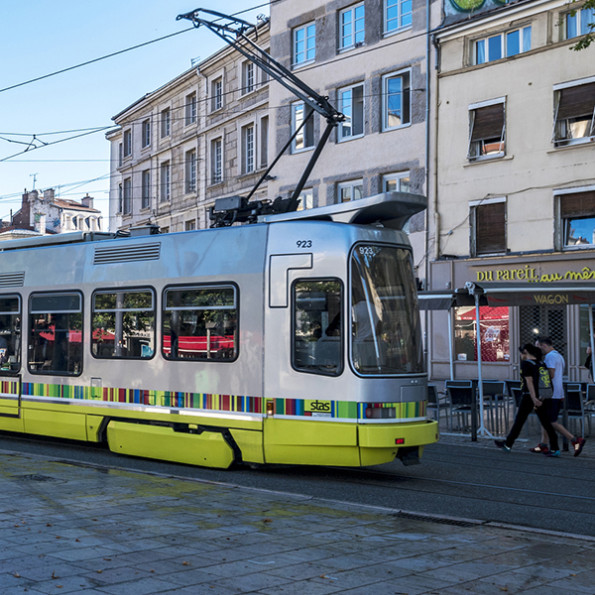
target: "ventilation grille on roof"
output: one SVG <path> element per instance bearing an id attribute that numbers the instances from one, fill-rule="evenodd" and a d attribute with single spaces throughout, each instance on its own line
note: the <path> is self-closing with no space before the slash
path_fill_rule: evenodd
<path id="1" fill-rule="evenodd" d="M 121 246 L 115 248 L 111 247 L 96 247 L 94 255 L 94 265 L 105 264 L 124 263 L 128 262 L 158 260 L 160 257 L 160 242 L 123 247 Z"/>
<path id="2" fill-rule="evenodd" d="M 20 272 L 0 274 L 0 287 L 22 287 L 24 284 L 25 274 L 24 270 Z"/>

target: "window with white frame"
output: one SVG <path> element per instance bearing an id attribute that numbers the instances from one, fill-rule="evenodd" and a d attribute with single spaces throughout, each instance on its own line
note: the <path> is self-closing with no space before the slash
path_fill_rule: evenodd
<path id="1" fill-rule="evenodd" d="M 474 53 L 473 58 L 474 64 L 481 64 L 498 60 L 529 51 L 531 48 L 531 25 L 526 27 L 515 29 L 477 40 L 474 43 Z"/>
<path id="2" fill-rule="evenodd" d="M 160 201 L 165 202 L 170 200 L 170 162 L 166 161 L 160 165 Z"/>
<path id="3" fill-rule="evenodd" d="M 216 111 L 222 108 L 223 102 L 223 77 L 219 77 L 211 82 L 211 111 Z"/>
<path id="4" fill-rule="evenodd" d="M 192 149 L 185 153 L 185 189 L 186 193 L 195 192 L 196 190 L 197 163 L 196 154 L 196 150 Z"/>
<path id="5" fill-rule="evenodd" d="M 132 155 L 132 129 L 128 129 L 124 130 L 123 137 L 123 153 L 124 157 L 128 157 Z"/>
<path id="6" fill-rule="evenodd" d="M 185 231 L 191 231 L 196 229 L 196 220 L 194 219 L 189 220 L 185 221 Z"/>
<path id="7" fill-rule="evenodd" d="M 248 60 L 242 63 L 242 78 L 241 76 L 242 85 L 241 94 L 244 95 L 250 93 L 254 91 L 255 85 L 255 64 Z"/>
<path id="8" fill-rule="evenodd" d="M 391 192 L 395 191 L 404 192 L 409 192 L 411 188 L 410 183 L 410 171 L 404 171 L 402 172 L 392 173 L 383 175 L 382 182 L 383 192 Z"/>
<path id="9" fill-rule="evenodd" d="M 569 39 L 587 34 L 595 29 L 595 8 L 585 8 L 569 12 L 564 15 L 565 27 L 565 34 L 567 39 Z"/>
<path id="10" fill-rule="evenodd" d="M 557 208 L 559 215 L 559 224 L 562 248 L 567 249 L 572 249 L 588 247 L 592 249 L 595 245 L 595 187 L 578 188 L 560 192 L 556 196 Z"/>
<path id="11" fill-rule="evenodd" d="M 555 146 L 562 146 L 592 141 L 595 136 L 595 76 L 578 82 L 565 83 L 554 86 L 554 128 L 553 139 Z"/>
<path id="12" fill-rule="evenodd" d="M 384 0 L 384 29 L 385 33 L 389 33 L 412 26 L 412 0 Z"/>
<path id="13" fill-rule="evenodd" d="M 185 109 L 185 124 L 188 125 L 192 124 L 196 122 L 197 114 L 197 99 L 196 94 L 197 93 L 193 92 L 186 96 Z"/>
<path id="14" fill-rule="evenodd" d="M 339 124 L 338 136 L 340 141 L 363 136 L 364 132 L 364 84 L 359 84 L 338 90 L 338 108 L 345 116 L 345 120 Z"/>
<path id="15" fill-rule="evenodd" d="M 315 57 L 315 45 L 316 27 L 314 22 L 312 22 L 293 29 L 293 66 L 299 66 L 314 61 Z"/>
<path id="16" fill-rule="evenodd" d="M 223 143 L 222 138 L 212 139 L 210 146 L 210 162 L 211 184 L 217 184 L 222 182 L 223 178 L 222 162 L 223 156 Z"/>
<path id="17" fill-rule="evenodd" d="M 294 139 L 292 145 L 292 152 L 299 152 L 304 150 L 311 149 L 314 145 L 314 126 L 313 117 L 310 117 L 305 123 Z M 291 107 L 291 130 L 292 134 L 303 124 L 307 109 L 305 104 L 302 102 L 294 102 Z"/>
<path id="18" fill-rule="evenodd" d="M 363 180 L 353 180 L 337 184 L 337 202 L 344 202 L 361 199 L 363 195 Z"/>
<path id="19" fill-rule="evenodd" d="M 468 159 L 472 161 L 484 158 L 492 158 L 505 156 L 505 102 L 504 97 L 490 101 L 469 105 L 469 138 Z"/>
<path id="20" fill-rule="evenodd" d="M 171 113 L 169 107 L 161 111 L 161 138 L 168 137 L 170 135 L 171 117 Z"/>
<path id="21" fill-rule="evenodd" d="M 141 143 L 143 148 L 149 147 L 151 143 L 151 123 L 150 119 L 145 119 L 142 123 L 141 130 L 142 138 Z"/>
<path id="22" fill-rule="evenodd" d="M 401 72 L 387 75 L 385 75 L 382 80 L 383 130 L 389 130 L 399 128 L 410 124 L 411 118 L 410 114 L 411 94 L 410 86 L 411 72 L 409 70 Z"/>
<path id="23" fill-rule="evenodd" d="M 303 189 L 299 196 L 299 200 L 297 210 L 299 211 L 313 208 L 314 204 L 313 203 L 313 188 Z"/>
<path id="24" fill-rule="evenodd" d="M 255 128 L 253 124 L 242 127 L 241 132 L 242 161 L 241 172 L 243 174 L 253 173 L 255 166 Z"/>
<path id="25" fill-rule="evenodd" d="M 123 214 L 132 214 L 132 179 L 129 177 L 124 179 L 123 184 Z"/>
<path id="26" fill-rule="evenodd" d="M 358 4 L 341 11 L 339 14 L 339 50 L 346 50 L 354 47 L 358 47 L 364 43 L 365 39 L 365 13 L 364 2 Z"/>
<path id="27" fill-rule="evenodd" d="M 141 179 L 141 191 L 142 195 L 141 200 L 141 208 L 145 209 L 150 207 L 151 199 L 151 173 L 150 169 L 142 170 Z"/>
<path id="28" fill-rule="evenodd" d="M 471 247 L 471 252 L 472 256 L 476 256 L 506 252 L 507 245 L 506 232 L 506 198 L 495 198 L 493 199 L 486 199 L 470 203 Z"/>
<path id="29" fill-rule="evenodd" d="M 265 168 L 268 164 L 268 144 L 269 124 L 269 120 L 268 116 L 261 117 L 260 124 L 260 168 Z"/>

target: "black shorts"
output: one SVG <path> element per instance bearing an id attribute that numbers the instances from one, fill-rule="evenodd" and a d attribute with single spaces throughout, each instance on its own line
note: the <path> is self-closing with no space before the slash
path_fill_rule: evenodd
<path id="1" fill-rule="evenodd" d="M 548 420 L 552 423 L 557 421 L 559 414 L 563 404 L 563 399 L 547 398 L 543 400 L 543 404 L 542 406 L 545 410 Z"/>

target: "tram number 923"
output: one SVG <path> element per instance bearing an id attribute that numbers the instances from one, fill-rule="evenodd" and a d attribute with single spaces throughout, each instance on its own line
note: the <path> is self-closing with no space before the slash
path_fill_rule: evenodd
<path id="1" fill-rule="evenodd" d="M 313 244 L 312 240 L 308 239 L 306 240 L 297 240 L 295 245 L 299 248 L 312 248 Z"/>
<path id="2" fill-rule="evenodd" d="M 358 249 L 359 254 L 364 257 L 373 258 L 377 255 L 380 251 L 379 247 L 375 246 L 359 246 Z"/>

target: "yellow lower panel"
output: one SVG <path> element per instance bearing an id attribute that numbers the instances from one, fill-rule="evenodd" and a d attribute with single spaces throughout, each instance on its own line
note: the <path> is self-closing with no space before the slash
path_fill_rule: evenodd
<path id="1" fill-rule="evenodd" d="M 193 434 L 174 432 L 173 428 L 111 421 L 108 426 L 107 433 L 109 449 L 117 453 L 201 466 L 221 468 L 228 468 L 235 458 L 232 449 L 225 441 L 221 433 L 217 432 L 204 432 L 200 434 Z"/>
<path id="2" fill-rule="evenodd" d="M 261 431 L 254 431 L 230 428 L 230 432 L 241 452 L 243 461 L 249 463 L 264 464 L 263 439 L 263 435 Z"/>
<path id="3" fill-rule="evenodd" d="M 417 446 L 421 446 L 438 441 L 438 424 L 434 421 L 422 421 L 416 422 L 396 424 L 361 424 L 359 427 L 359 442 L 361 447 L 378 448 L 394 448 L 400 446 L 406 447 Z M 397 439 L 399 442 L 397 446 Z"/>
<path id="4" fill-rule="evenodd" d="M 77 440 L 86 440 L 87 436 L 85 418 L 85 414 L 75 413 L 68 413 L 64 411 L 52 411 L 51 409 L 35 408 L 21 410 L 24 420 L 24 431 L 28 433 Z"/>
<path id="5" fill-rule="evenodd" d="M 18 414 L 18 410 L 13 407 L 4 407 L 0 405 L 0 430 L 4 431 L 19 432 L 24 432 L 24 427 L 22 417 L 12 417 Z"/>
<path id="6" fill-rule="evenodd" d="M 280 419 L 265 419 L 264 424 L 265 463 L 286 464 L 321 465 L 360 466 L 359 450 L 357 444 L 357 424 L 344 423 L 335 423 L 309 420 L 299 421 Z"/>
<path id="7" fill-rule="evenodd" d="M 90 415 L 86 415 L 86 440 L 90 442 L 99 442 L 100 438 L 98 433 L 103 420 L 103 416 Z"/>

